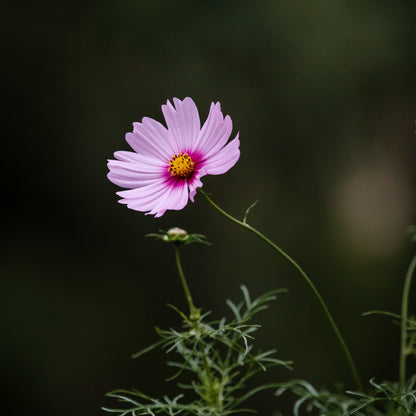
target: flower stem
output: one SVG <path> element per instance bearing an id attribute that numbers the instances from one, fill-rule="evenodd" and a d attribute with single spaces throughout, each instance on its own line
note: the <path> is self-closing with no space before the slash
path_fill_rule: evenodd
<path id="1" fill-rule="evenodd" d="M 416 267 L 416 255 L 414 255 L 407 271 L 403 291 L 401 309 L 401 347 L 400 351 L 399 374 L 400 385 L 403 389 L 406 381 L 406 367 L 407 347 L 407 340 L 408 308 L 408 304 L 410 288 L 412 277 Z"/>
<path id="2" fill-rule="evenodd" d="M 179 247 L 175 246 L 175 256 L 177 268 L 189 307 L 190 312 L 189 319 L 196 329 L 199 331 L 200 327 L 200 309 L 195 308 L 189 288 L 182 268 L 179 251 Z M 204 397 L 209 405 L 215 404 L 221 406 L 222 404 L 220 398 L 215 393 L 214 383 L 216 381 L 211 372 L 207 356 L 204 352 L 201 343 L 200 345 L 203 358 L 203 366 L 205 377 L 201 377 L 201 381 L 205 386 L 207 390 L 207 395 Z"/>
<path id="3" fill-rule="evenodd" d="M 228 219 L 238 225 L 248 230 L 265 242 L 292 264 L 302 276 L 312 290 L 323 310 L 344 354 L 350 369 L 352 377 L 357 388 L 362 392 L 362 386 L 358 372 L 350 352 L 327 306 L 319 292 L 309 277 L 296 261 L 278 246 L 259 231 L 247 223 L 246 219 L 248 211 L 248 209 L 243 221 L 237 219 L 226 212 L 217 205 L 212 200 L 203 190 L 199 188 L 200 192 L 213 207 L 220 213 Z"/>
<path id="4" fill-rule="evenodd" d="M 199 314 L 197 309 L 195 308 L 189 288 L 183 271 L 180 258 L 179 249 L 176 245 L 175 247 L 175 256 L 178 272 L 185 294 L 186 299 L 188 303 L 190 312 L 190 317 L 191 321 L 195 319 Z"/>

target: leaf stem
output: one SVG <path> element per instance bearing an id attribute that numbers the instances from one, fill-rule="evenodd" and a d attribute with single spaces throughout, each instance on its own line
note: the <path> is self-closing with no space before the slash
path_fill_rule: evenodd
<path id="1" fill-rule="evenodd" d="M 329 324 L 335 335 L 347 361 L 352 377 L 357 388 L 362 392 L 362 386 L 358 372 L 350 352 L 337 326 L 333 317 L 319 292 L 309 277 L 296 261 L 278 246 L 259 231 L 247 223 L 247 215 L 252 205 L 247 211 L 244 217 L 243 221 L 241 221 L 232 216 L 222 209 L 199 187 L 199 191 L 209 203 L 212 206 L 221 214 L 234 223 L 248 230 L 265 242 L 292 264 L 305 280 L 312 290 L 323 310 L 329 322 Z"/>
<path id="2" fill-rule="evenodd" d="M 403 291 L 401 307 L 401 346 L 400 351 L 399 374 L 400 385 L 403 389 L 406 381 L 406 367 L 407 347 L 407 333 L 408 311 L 409 295 L 412 277 L 416 267 L 416 253 L 412 259 L 406 274 Z"/>

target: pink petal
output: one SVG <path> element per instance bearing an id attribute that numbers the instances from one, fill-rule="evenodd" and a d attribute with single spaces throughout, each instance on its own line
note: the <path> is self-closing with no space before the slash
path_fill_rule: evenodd
<path id="1" fill-rule="evenodd" d="M 145 164 L 149 159 L 149 158 L 142 155 L 139 155 L 136 153 L 128 151 L 118 151 L 114 153 L 114 157 L 119 160 L 122 161 L 128 162 L 143 161 Z"/>
<path id="2" fill-rule="evenodd" d="M 219 102 L 211 104 L 210 111 L 207 119 L 203 126 L 194 146 L 195 149 L 207 158 L 219 151 L 226 143 L 230 136 L 232 131 L 232 122 L 230 116 L 223 117 Z"/>
<path id="3" fill-rule="evenodd" d="M 125 135 L 126 140 L 133 150 L 139 154 L 152 157 L 161 160 L 168 160 L 172 152 L 172 148 L 167 129 L 160 123 L 150 118 L 144 117 L 141 123 L 137 122 L 133 123 L 133 132 L 129 132 Z"/>
<path id="4" fill-rule="evenodd" d="M 191 181 L 188 185 L 190 193 L 189 192 L 189 197 L 192 202 L 194 202 L 194 198 L 198 188 L 200 188 L 204 185 L 203 184 L 200 179 L 201 177 L 205 175 L 205 172 L 200 172 L 200 174 Z"/>
<path id="5" fill-rule="evenodd" d="M 162 197 L 156 202 L 156 206 L 148 214 L 154 215 L 155 213 L 155 217 L 161 217 L 166 210 L 179 210 L 183 209 L 186 205 L 188 201 L 188 190 L 186 181 L 181 181 L 177 183 L 170 184 L 168 188 L 163 197 Z"/>
<path id="6" fill-rule="evenodd" d="M 114 153 L 114 157 L 119 160 L 121 161 L 130 162 L 136 163 L 137 162 L 145 164 L 149 166 L 153 165 L 154 166 L 161 166 L 166 164 L 166 160 L 162 161 L 161 159 L 148 156 L 129 151 L 118 151 Z"/>
<path id="7" fill-rule="evenodd" d="M 222 122 L 218 124 L 214 134 L 209 142 L 207 143 L 202 151 L 204 152 L 206 158 L 207 158 L 216 153 L 223 148 L 226 143 L 230 137 L 233 128 L 231 118 L 227 115 Z"/>
<path id="8" fill-rule="evenodd" d="M 134 188 L 147 185 L 153 181 L 166 175 L 167 164 L 155 159 L 131 152 L 117 152 L 113 154 L 118 160 L 109 160 L 108 163 L 109 172 L 107 176 L 110 181 L 121 187 L 130 188 Z"/>
<path id="9" fill-rule="evenodd" d="M 187 204 L 188 198 L 188 193 L 186 181 L 176 182 L 169 182 L 165 180 L 157 180 L 155 182 L 145 186 L 130 190 L 117 192 L 117 195 L 123 198 L 119 202 L 127 205 L 128 208 L 135 210 L 144 212 L 148 211 L 147 214 L 155 215 L 155 217 L 160 217 L 167 209 L 178 210 L 182 209 Z"/>
<path id="10" fill-rule="evenodd" d="M 182 101 L 176 98 L 173 99 L 175 107 L 168 100 L 166 105 L 162 105 L 162 109 L 168 128 L 171 140 L 175 141 L 177 146 L 175 152 L 192 150 L 192 146 L 194 141 L 198 136 L 200 129 L 200 121 L 198 111 L 194 102 L 191 98 L 187 97 Z"/>
<path id="11" fill-rule="evenodd" d="M 216 175 L 224 173 L 228 171 L 238 160 L 240 155 L 239 146 L 240 143 L 238 137 L 239 135 L 237 134 L 236 138 L 229 143 L 221 150 L 217 153 L 208 158 L 203 162 L 203 166 L 205 169 L 207 174 Z"/>
<path id="12" fill-rule="evenodd" d="M 151 169 L 147 169 L 139 164 L 137 163 L 125 162 L 113 160 L 109 160 L 108 165 L 110 171 L 107 176 L 110 181 L 121 187 L 130 188 L 134 188 L 147 185 L 165 176 L 166 168 L 163 168 L 151 166 Z"/>
<path id="13" fill-rule="evenodd" d="M 163 170 L 168 166 L 168 162 L 155 159 L 148 157 L 143 156 L 132 152 L 115 152 L 114 155 L 118 160 L 108 160 L 109 167 L 116 166 L 122 166 L 136 171 L 143 172 L 159 172 Z"/>
<path id="14" fill-rule="evenodd" d="M 158 145 L 154 143 L 151 143 L 150 139 L 145 136 L 137 131 L 137 126 L 135 126 L 133 132 L 126 133 L 125 138 L 127 142 L 135 152 L 142 155 L 147 156 L 161 160 L 168 160 L 168 153 L 162 150 L 162 147 L 158 148 Z M 140 124 L 138 123 L 132 123 L 135 124 Z"/>
<path id="15" fill-rule="evenodd" d="M 212 101 L 207 119 L 201 129 L 199 134 L 194 143 L 194 149 L 202 149 L 205 147 L 206 143 L 212 136 L 217 124 L 221 122 L 223 118 L 220 108 L 220 102 L 214 103 Z"/>
<path id="16" fill-rule="evenodd" d="M 126 204 L 128 208 L 139 211 L 149 211 L 153 209 L 160 198 L 162 198 L 165 193 L 167 188 L 167 184 L 162 181 L 157 180 L 150 184 L 145 186 L 133 189 L 122 191 L 117 192 L 117 195 L 122 198 L 118 203 Z"/>
<path id="17" fill-rule="evenodd" d="M 160 123 L 153 119 L 146 117 L 144 117 L 140 123 L 137 122 L 133 123 L 133 135 L 140 140 L 139 142 L 130 136 L 128 140 L 132 140 L 132 146 L 138 153 L 149 154 L 164 159 L 168 158 L 175 153 L 175 143 L 170 138 L 167 129 Z M 140 151 L 136 150 L 137 147 Z"/>
<path id="18" fill-rule="evenodd" d="M 130 189 L 148 185 L 152 183 L 156 180 L 151 178 L 128 176 L 123 173 L 113 172 L 108 172 L 107 177 L 110 181 L 116 185 L 121 187 Z"/>

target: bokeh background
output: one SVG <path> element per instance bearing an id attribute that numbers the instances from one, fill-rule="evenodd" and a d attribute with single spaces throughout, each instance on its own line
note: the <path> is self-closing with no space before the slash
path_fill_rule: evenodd
<path id="1" fill-rule="evenodd" d="M 416 223 L 416 137 L 414 132 L 416 113 L 416 2 L 383 0 L 267 0 L 165 1 L 157 0 L 6 2 L 2 19 L 3 117 L 3 235 L 0 320 L 3 328 L 1 345 L 2 407 L 9 415 L 103 415 L 104 393 L 117 387 L 135 387 L 157 396 L 176 391 L 163 380 L 172 373 L 164 366 L 165 357 L 156 352 L 143 359 L 131 360 L 130 355 L 158 338 L 153 327 L 178 326 L 178 317 L 165 303 L 186 307 L 174 264 L 172 247 L 144 238 L 144 234 L 176 226 L 208 235 L 213 247 L 189 246 L 183 250 L 184 267 L 197 305 L 218 315 L 226 313 L 225 298 L 239 299 L 239 284 L 246 284 L 254 296 L 270 289 L 284 287 L 290 290 L 260 317 L 263 327 L 256 337 L 261 348 L 278 347 L 280 359 L 294 359 L 294 371 L 277 368 L 259 379 L 284 381 L 298 376 L 331 388 L 338 380 L 353 388 L 344 360 L 312 293 L 292 267 L 249 234 L 223 219 L 199 196 L 181 212 L 169 212 L 157 220 L 117 204 L 116 187 L 106 179 L 106 160 L 117 150 L 129 150 L 123 138 L 133 122 L 146 115 L 162 121 L 160 106 L 173 97 L 193 97 L 204 120 L 211 101 L 221 101 L 224 113 L 230 115 L 241 139 L 241 160 L 227 175 L 204 178 L 204 188 L 228 211 L 241 217 L 249 204 L 260 201 L 249 217 L 252 224 L 267 233 L 302 264 L 318 286 L 341 327 L 364 379 L 396 379 L 400 330 L 385 317 L 361 317 L 366 310 L 381 309 L 399 313 L 403 278 L 413 250 L 406 234 L 407 225 Z M 290 397 L 275 398 L 270 392 L 250 402 L 264 414 L 289 414 Z"/>

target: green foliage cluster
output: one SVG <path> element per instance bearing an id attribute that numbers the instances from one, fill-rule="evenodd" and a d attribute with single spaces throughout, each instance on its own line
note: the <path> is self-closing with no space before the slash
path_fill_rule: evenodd
<path id="1" fill-rule="evenodd" d="M 309 382 L 302 380 L 293 380 L 282 384 L 276 395 L 280 395 L 287 391 L 294 393 L 297 397 L 293 409 L 294 416 L 301 416 L 303 410 L 314 415 L 325 416 L 416 416 L 416 375 L 413 375 L 409 380 L 406 385 L 401 388 L 397 382 L 385 382 L 378 384 L 373 379 L 369 381 L 371 386 L 369 393 L 364 393 L 348 391 L 344 394 L 338 394 L 332 393 L 325 389 L 317 390 Z"/>
<path id="2" fill-rule="evenodd" d="M 293 411 L 294 416 L 299 416 L 306 413 L 322 416 L 416 416 L 416 374 L 411 376 L 405 384 L 387 381 L 377 384 L 374 379 L 369 380 L 370 387 L 367 393 L 352 391 L 333 393 L 325 389 L 318 390 L 311 384 L 304 380 L 293 380 L 281 384 L 275 395 L 279 396 L 286 392 L 291 392 L 297 397 L 294 402 Z M 416 355 L 416 319 L 412 317 L 406 320 L 406 344 L 403 352 L 405 356 Z M 402 318 L 400 315 L 384 311 L 371 311 L 362 315 L 379 314 L 394 318 L 393 323 L 401 325 Z"/>
<path id="3" fill-rule="evenodd" d="M 202 234 L 190 234 L 176 227 L 150 236 L 174 244 L 177 268 L 189 307 L 189 317 L 173 306 L 183 320 L 181 330 L 171 329 L 165 330 L 157 329 L 160 340 L 139 352 L 133 357 L 138 357 L 160 347 L 168 354 L 175 354 L 176 359 L 166 363 L 177 371 L 168 381 L 175 381 L 181 392 L 174 397 L 153 398 L 138 390 L 115 390 L 107 394 L 122 404 L 121 408 L 104 408 L 104 410 L 122 416 L 155 415 L 159 414 L 174 415 L 220 416 L 255 411 L 241 406 L 251 397 L 262 390 L 274 389 L 277 397 L 288 391 L 295 396 L 293 411 L 294 416 L 309 414 L 315 416 L 416 416 L 416 373 L 406 378 L 406 359 L 411 355 L 416 355 L 416 318 L 407 315 L 411 280 L 416 268 L 416 254 L 411 260 L 404 282 L 401 314 L 383 311 L 370 311 L 363 315 L 379 314 L 390 317 L 401 327 L 401 343 L 399 369 L 399 380 L 395 382 L 386 381 L 379 383 L 371 378 L 369 390 L 364 390 L 354 363 L 340 332 L 320 294 L 308 276 L 297 263 L 274 243 L 247 223 L 247 214 L 254 204 L 246 211 L 243 221 L 239 221 L 218 207 L 204 192 L 203 194 L 211 205 L 233 222 L 252 232 L 292 263 L 304 278 L 319 301 L 343 349 L 357 386 L 357 391 L 340 391 L 334 393 L 324 388 L 317 389 L 308 381 L 296 379 L 283 383 L 270 383 L 251 387 L 249 382 L 254 375 L 271 367 L 280 365 L 290 368 L 290 362 L 275 358 L 275 350 L 262 351 L 255 348 L 253 334 L 261 326 L 251 323 L 252 318 L 259 312 L 265 309 L 281 290 L 270 291 L 252 300 L 246 287 L 241 285 L 243 300 L 236 304 L 230 300 L 226 301 L 233 315 L 232 319 L 208 320 L 210 312 L 201 315 L 201 310 L 195 307 L 181 265 L 178 246 L 194 243 L 210 244 Z M 416 226 L 408 228 L 412 241 L 416 242 Z"/>
<path id="4" fill-rule="evenodd" d="M 253 341 L 253 334 L 261 326 L 251 323 L 253 316 L 267 308 L 269 303 L 285 290 L 270 291 L 252 300 L 246 287 L 241 285 L 243 300 L 237 304 L 227 299 L 227 303 L 234 317 L 229 321 L 225 318 L 209 321 L 209 312 L 201 315 L 197 321 L 193 321 L 180 311 L 173 307 L 183 319 L 182 329 L 157 330 L 161 339 L 133 356 L 138 357 L 160 347 L 170 354 L 175 354 L 176 360 L 166 363 L 178 371 L 168 380 L 175 380 L 178 386 L 183 392 L 174 397 L 153 398 L 138 390 L 115 390 L 106 394 L 122 403 L 123 408 L 104 408 L 104 410 L 123 416 L 152 415 L 160 414 L 171 415 L 187 415 L 222 416 L 251 410 L 240 407 L 246 400 L 260 391 L 277 387 L 277 383 L 258 386 L 251 388 L 247 386 L 250 379 L 259 372 L 274 366 L 290 366 L 289 362 L 274 358 L 275 350 L 261 351 L 254 348 Z"/>

